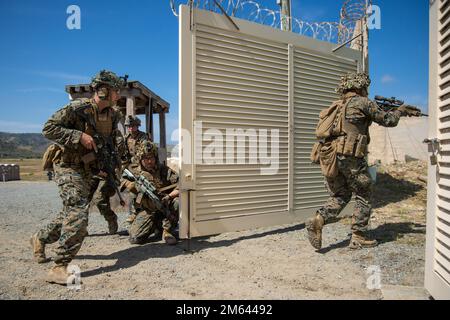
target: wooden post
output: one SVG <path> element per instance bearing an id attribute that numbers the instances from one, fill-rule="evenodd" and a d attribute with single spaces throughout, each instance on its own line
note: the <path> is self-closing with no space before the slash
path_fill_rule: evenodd
<path id="1" fill-rule="evenodd" d="M 160 146 L 159 144 L 160 150 L 160 160 L 162 163 L 167 164 L 167 156 L 166 135 L 166 131 L 165 114 L 164 110 L 160 110 L 159 115 L 160 136 Z"/>
<path id="2" fill-rule="evenodd" d="M 166 148 L 166 128 L 165 117 L 165 113 L 162 109 L 159 113 L 159 118 L 160 124 L 159 122 L 160 128 L 160 148 Z"/>
<path id="3" fill-rule="evenodd" d="M 149 103 L 146 107 L 145 105 L 145 123 L 146 133 L 151 135 L 152 141 L 153 139 L 153 137 L 150 129 L 150 125 L 149 121 L 151 105 L 151 99 L 149 99 Z"/>
<path id="4" fill-rule="evenodd" d="M 126 117 L 131 116 L 129 115 L 135 116 L 136 112 L 135 107 L 135 97 L 130 94 L 129 93 L 126 97 Z"/>
<path id="5" fill-rule="evenodd" d="M 146 106 L 145 111 L 146 131 L 149 135 L 150 134 L 152 141 L 154 141 L 153 122 L 153 99 L 151 96 L 149 99 L 149 104 Z"/>

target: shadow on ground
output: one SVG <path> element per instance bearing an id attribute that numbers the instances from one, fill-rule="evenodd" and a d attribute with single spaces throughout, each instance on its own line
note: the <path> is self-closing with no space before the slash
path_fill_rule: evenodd
<path id="1" fill-rule="evenodd" d="M 410 234 L 425 234 L 426 230 L 426 226 L 422 224 L 413 223 L 409 222 L 403 222 L 401 223 L 389 223 L 381 225 L 376 228 L 369 231 L 368 234 L 371 237 L 375 239 L 381 244 L 397 241 L 397 240 L 405 235 Z M 333 250 L 337 249 L 341 249 L 347 247 L 350 243 L 351 231 L 349 230 L 348 236 L 344 239 L 327 247 L 323 248 L 317 252 L 321 254 L 325 254 Z M 325 238 L 327 233 L 324 233 Z"/>
<path id="2" fill-rule="evenodd" d="M 154 243 L 149 243 L 142 245 L 133 245 L 129 248 L 107 255 L 79 255 L 76 259 L 97 260 L 117 260 L 115 264 L 111 266 L 103 267 L 81 273 L 83 277 L 88 277 L 132 267 L 150 258 L 166 258 L 176 256 L 182 254 L 191 254 L 209 248 L 225 247 L 241 241 L 260 238 L 272 235 L 280 234 L 297 231 L 304 229 L 304 224 L 297 225 L 246 236 L 239 237 L 234 239 L 225 240 L 221 240 L 213 242 L 208 241 L 211 237 L 204 237 L 188 240 L 181 241 L 177 246 L 169 246 L 162 242 Z"/>
<path id="3" fill-rule="evenodd" d="M 374 229 L 370 231 L 371 235 L 381 243 L 386 243 L 395 241 L 407 234 L 426 234 L 426 226 L 422 224 L 415 223 L 409 222 L 403 222 L 401 223 L 389 223 L 381 225 Z"/>
<path id="4" fill-rule="evenodd" d="M 386 173 L 377 173 L 377 182 L 374 187 L 372 200 L 373 208 L 379 208 L 387 205 L 387 204 L 399 202 L 415 196 L 417 193 L 425 188 L 423 185 L 415 183 L 401 179 L 398 179 Z"/>

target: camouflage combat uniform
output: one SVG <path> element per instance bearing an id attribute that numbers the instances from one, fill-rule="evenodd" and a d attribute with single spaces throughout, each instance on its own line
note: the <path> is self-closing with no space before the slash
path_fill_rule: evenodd
<path id="1" fill-rule="evenodd" d="M 341 99 L 335 102 L 328 108 L 322 111 L 316 130 L 316 136 L 319 140 L 314 147 L 310 159 L 315 163 L 320 163 L 322 171 L 326 179 L 326 183 L 330 196 L 324 206 L 319 209 L 314 216 L 306 221 L 306 229 L 308 233 L 308 239 L 313 247 L 318 250 L 322 248 L 322 227 L 336 218 L 350 201 L 354 193 L 356 197 L 356 203 L 353 215 L 352 228 L 352 237 L 348 246 L 352 249 L 377 246 L 377 242 L 366 234 L 372 209 L 371 204 L 372 183 L 366 160 L 370 141 L 369 130 L 370 125 L 374 122 L 386 127 L 395 127 L 398 123 L 401 116 L 417 114 L 417 108 L 405 105 L 398 107 L 395 111 L 385 112 L 374 102 L 367 98 L 367 89 L 370 85 L 370 77 L 364 73 L 349 73 L 341 78 L 341 83 L 335 91 L 341 95 Z"/>
<path id="2" fill-rule="evenodd" d="M 172 198 L 168 204 L 169 213 L 167 215 L 162 212 L 157 210 L 151 199 L 145 196 L 142 199 L 138 204 L 138 197 L 134 199 L 134 203 L 137 214 L 129 229 L 130 242 L 135 243 L 141 243 L 145 242 L 155 229 L 158 229 L 162 223 L 163 235 L 165 232 L 172 234 L 178 223 L 179 207 L 178 197 Z M 131 165 L 130 171 L 136 176 L 143 175 L 149 181 L 153 183 L 158 192 L 157 195 L 161 200 L 172 191 L 178 189 L 178 174 L 173 171 L 168 167 L 161 164 L 157 164 L 155 170 L 151 172 L 147 171 L 142 165 Z M 132 193 L 137 194 L 138 192 L 133 182 L 124 181 L 123 185 Z M 163 192 L 158 191 L 162 189 L 172 185 L 176 185 Z"/>
<path id="3" fill-rule="evenodd" d="M 367 151 L 365 156 L 359 158 L 348 155 L 343 155 L 338 153 L 337 158 L 338 173 L 336 177 L 330 178 L 326 178 L 326 186 L 330 193 L 330 197 L 324 206 L 317 211 L 323 218 L 326 223 L 336 218 L 350 201 L 353 193 L 356 195 L 356 203 L 353 218 L 352 230 L 364 232 L 367 228 L 371 213 L 371 203 L 372 181 L 368 172 L 368 166 L 365 158 Z M 386 112 L 380 109 L 376 103 L 355 93 L 349 92 L 342 98 L 345 100 L 350 99 L 347 105 L 345 119 L 347 130 L 352 131 L 356 134 L 367 136 L 367 145 L 370 141 L 369 132 L 370 125 L 374 122 L 382 126 L 389 127 L 396 127 L 402 114 L 398 111 L 390 112 Z M 332 139 L 338 139 L 338 137 L 332 137 Z"/>
<path id="4" fill-rule="evenodd" d="M 139 160 L 136 160 L 136 151 L 144 142 L 148 141 L 152 141 L 150 134 L 137 130 L 135 133 L 128 132 L 125 138 L 125 143 L 127 150 L 127 159 L 122 164 L 123 168 L 132 169 L 132 166 L 138 164 Z M 129 216 L 127 220 L 128 223 L 132 223 L 136 215 L 136 210 L 134 204 L 135 195 L 131 193 L 129 199 Z M 129 115 L 125 121 L 125 127 L 140 127 L 141 123 L 140 119 L 135 116 Z"/>
<path id="5" fill-rule="evenodd" d="M 97 162 L 95 161 L 87 165 L 82 162 L 82 157 L 92 151 L 88 150 L 81 145 L 80 139 L 83 132 L 92 135 L 92 128 L 81 115 L 90 113 L 96 120 L 97 131 L 104 136 L 111 136 L 116 144 L 121 140 L 121 134 L 116 127 L 122 116 L 118 109 L 111 107 L 106 108 L 100 112 L 98 107 L 92 99 L 76 99 L 55 113 L 46 123 L 43 130 L 44 136 L 63 147 L 61 158 L 54 164 L 55 172 L 55 180 L 59 188 L 59 192 L 63 202 L 63 209 L 51 223 L 37 233 L 37 238 L 45 244 L 53 243 L 59 240 L 59 245 L 56 252 L 55 264 L 60 265 L 66 265 L 72 260 L 79 250 L 87 232 L 89 205 L 102 178 L 95 176 Z M 100 211 L 106 220 L 117 218 L 110 208 L 108 203 L 99 203 Z M 102 194 L 111 195 L 115 193 L 109 185 L 104 184 L 101 190 Z"/>
<path id="6" fill-rule="evenodd" d="M 134 135 L 130 133 L 127 134 L 125 138 L 127 149 L 128 147 L 129 157 L 130 161 L 129 161 L 128 165 L 135 163 L 136 163 L 135 157 L 136 153 L 136 150 L 142 142 L 147 141 L 151 141 L 150 136 L 146 133 L 138 130 L 138 131 L 134 133 Z"/>
<path id="7" fill-rule="evenodd" d="M 111 209 L 110 198 L 114 196 L 116 192 L 112 186 L 104 180 L 100 180 L 97 189 L 94 194 L 92 198 L 92 203 L 96 205 L 100 213 L 105 219 L 108 223 L 109 231 L 110 234 L 113 234 L 117 232 L 117 217 L 115 212 Z M 128 151 L 126 146 L 125 141 L 120 131 L 117 130 L 115 138 L 118 152 L 122 163 L 128 159 Z M 118 110 L 117 110 L 120 114 L 122 117 L 122 113 Z"/>
<path id="8" fill-rule="evenodd" d="M 170 213 L 167 217 L 161 212 L 156 210 L 155 206 L 150 199 L 144 197 L 141 203 L 135 203 L 137 215 L 129 229 L 129 233 L 131 241 L 137 243 L 141 243 L 145 241 L 158 226 L 162 222 L 162 228 L 170 233 L 172 233 L 178 222 L 178 216 L 179 210 L 178 197 L 171 200 L 168 206 Z M 152 182 L 158 190 L 165 187 L 178 183 L 178 175 L 166 166 L 160 165 L 155 171 L 151 173 L 142 168 L 141 166 L 136 168 L 132 171 L 135 175 L 144 175 L 148 180 Z M 130 191 L 136 193 L 136 190 L 131 187 Z M 158 195 L 162 199 L 162 195 Z"/>

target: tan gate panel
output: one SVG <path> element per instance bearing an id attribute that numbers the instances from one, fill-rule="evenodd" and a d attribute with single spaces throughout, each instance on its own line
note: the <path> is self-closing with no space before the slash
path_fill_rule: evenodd
<path id="1" fill-rule="evenodd" d="M 227 129 L 257 130 L 262 129 L 278 129 L 280 134 L 280 160 L 278 174 L 267 176 L 261 175 L 261 165 L 248 165 L 248 142 L 246 143 L 245 164 L 196 165 L 195 222 L 210 221 L 288 211 L 288 130 L 286 125 L 288 121 L 288 57 L 287 46 L 198 24 L 196 36 L 196 59 L 197 65 L 196 80 L 196 120 L 203 123 L 203 133 L 211 129 L 217 129 L 225 135 Z M 202 141 L 205 146 L 210 141 Z"/>
<path id="2" fill-rule="evenodd" d="M 324 185 L 324 181 L 319 165 L 311 165 L 310 156 L 312 147 L 315 142 L 315 130 L 319 117 L 319 113 L 340 97 L 333 91 L 337 86 L 342 75 L 348 72 L 357 72 L 357 65 L 355 61 L 340 59 L 336 57 L 325 56 L 296 47 L 294 57 L 294 149 L 294 209 L 299 210 L 316 208 L 322 205 L 328 197 L 328 193 Z"/>
<path id="3" fill-rule="evenodd" d="M 192 134 L 191 147 L 182 146 L 180 179 L 181 184 L 180 236 L 184 238 L 300 221 L 313 212 L 325 199 L 323 179 L 319 169 L 310 165 L 309 154 L 314 138 L 314 128 L 318 120 L 318 113 L 335 99 L 334 89 L 341 75 L 348 71 L 354 71 L 360 56 L 355 50 L 344 48 L 334 55 L 331 51 L 336 45 L 234 18 L 239 30 L 222 15 L 195 9 L 191 13 L 188 7 L 182 6 L 180 18 L 180 127 L 190 132 L 200 132 L 201 136 Z M 254 162 L 250 162 L 250 140 L 259 139 L 259 132 L 267 130 L 267 152 L 271 154 L 271 130 L 278 130 L 279 156 L 275 162 L 279 169 L 273 174 L 264 175 L 261 170 L 270 166 L 262 163 L 259 156 Z M 227 151 L 226 144 L 235 144 L 231 149 L 237 154 L 236 137 L 226 137 L 227 130 L 245 130 L 246 140 L 244 152 L 230 162 L 211 163 Z M 220 147 L 222 142 L 225 146 L 218 151 L 204 154 L 206 148 Z M 184 148 L 191 148 L 188 153 Z"/>

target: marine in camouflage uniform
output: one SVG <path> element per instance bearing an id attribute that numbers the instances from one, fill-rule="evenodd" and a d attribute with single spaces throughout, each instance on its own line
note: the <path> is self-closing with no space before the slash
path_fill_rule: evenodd
<path id="1" fill-rule="evenodd" d="M 32 237 L 31 242 L 33 247 L 35 259 L 39 262 L 47 261 L 45 254 L 45 245 L 59 241 L 54 260 L 56 265 L 50 271 L 46 280 L 53 283 L 66 284 L 67 274 L 67 266 L 78 252 L 87 233 L 89 205 L 104 175 L 99 169 L 98 160 L 85 158 L 98 149 L 92 136 L 95 132 L 106 138 L 111 138 L 116 148 L 123 139 L 117 127 L 122 115 L 114 105 L 120 97 L 119 90 L 124 85 L 124 81 L 111 72 L 103 70 L 93 78 L 91 85 L 96 93 L 92 99 L 76 99 L 58 111 L 48 120 L 43 129 L 44 136 L 62 147 L 61 158 L 54 163 L 55 177 L 63 203 L 63 209 L 53 221 Z M 116 221 L 117 218 L 107 204 L 100 210 L 107 221 Z M 106 194 L 111 194 L 110 186 L 101 189 Z M 95 129 L 93 125 L 89 119 L 94 119 Z"/>
<path id="2" fill-rule="evenodd" d="M 368 171 L 368 165 L 366 160 L 367 152 L 367 147 L 370 141 L 369 128 L 373 122 L 385 127 L 396 127 L 401 116 L 409 115 L 409 106 L 402 106 L 391 112 L 385 112 L 374 102 L 368 99 L 367 89 L 370 84 L 370 78 L 364 73 L 351 73 L 341 78 L 341 85 L 336 91 L 341 94 L 341 99 L 334 103 L 339 103 L 344 113 L 342 120 L 342 127 L 340 132 L 336 132 L 325 142 L 336 147 L 337 161 L 337 174 L 333 177 L 326 177 L 326 184 L 330 197 L 322 208 L 318 210 L 315 216 L 307 221 L 306 225 L 309 239 L 313 247 L 319 250 L 322 245 L 322 229 L 324 225 L 334 220 L 348 204 L 354 193 L 356 197 L 356 202 L 352 222 L 352 236 L 349 248 L 355 249 L 376 246 L 378 241 L 369 238 L 366 233 L 372 209 L 371 203 L 372 181 Z M 357 146 L 360 141 L 364 142 L 358 153 Z M 349 148 L 348 143 L 352 143 Z"/>
<path id="3" fill-rule="evenodd" d="M 126 168 L 131 169 L 131 166 L 138 164 L 138 162 L 136 159 L 136 151 L 144 141 L 152 141 L 150 134 L 140 131 L 139 128 L 141 125 L 141 121 L 138 117 L 129 115 L 125 121 L 125 125 L 127 129 L 127 134 L 125 138 L 126 148 L 127 146 L 128 155 L 127 160 L 122 163 L 123 167 Z M 136 210 L 134 204 L 135 195 L 131 193 L 130 197 L 129 208 L 129 216 L 126 221 L 131 224 L 136 216 Z"/>
<path id="4" fill-rule="evenodd" d="M 178 175 L 165 165 L 158 163 L 158 154 L 156 145 L 150 142 L 144 142 L 138 149 L 136 156 L 138 163 L 130 167 L 131 171 L 137 178 L 140 174 L 153 184 L 158 191 L 156 195 L 169 210 L 165 213 L 156 209 L 155 205 L 149 197 L 145 196 L 135 198 L 135 205 L 137 214 L 129 229 L 130 241 L 133 244 L 140 244 L 145 243 L 161 222 L 163 231 L 162 237 L 168 244 L 173 245 L 177 242 L 173 232 L 178 223 L 179 208 L 178 199 L 179 194 L 178 183 Z M 127 189 L 131 192 L 137 194 L 139 193 L 135 183 L 124 179 L 122 185 L 122 189 Z"/>
<path id="5" fill-rule="evenodd" d="M 105 180 L 101 180 L 97 189 L 94 194 L 92 202 L 96 205 L 101 215 L 105 217 L 105 219 L 108 223 L 108 230 L 109 234 L 113 234 L 117 233 L 118 228 L 117 217 L 114 211 L 111 209 L 110 198 L 114 196 L 116 192 Z M 119 131 L 117 134 L 117 145 L 122 165 L 122 166 L 130 163 L 130 155 L 126 140 Z"/>

